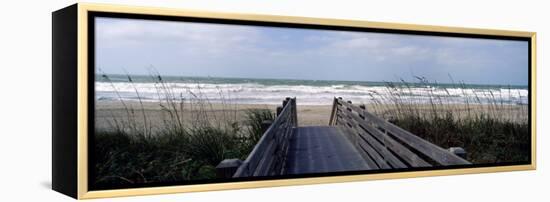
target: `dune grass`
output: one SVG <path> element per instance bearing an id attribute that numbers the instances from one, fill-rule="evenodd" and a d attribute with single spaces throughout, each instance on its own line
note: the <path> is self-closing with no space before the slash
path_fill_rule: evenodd
<path id="1" fill-rule="evenodd" d="M 274 120 L 274 115 L 271 110 L 262 108 L 245 110 L 245 121 L 238 122 L 236 117 L 238 112 L 235 104 L 231 103 L 226 92 L 219 92 L 223 106 L 221 112 L 214 113 L 213 103 L 201 93 L 201 89 L 188 89 L 187 94 L 175 94 L 171 86 L 163 80 L 159 73 L 153 72 L 151 77 L 155 82 L 159 97 L 158 103 L 162 110 L 164 115 L 161 125 L 153 125 L 148 118 L 141 99 L 137 108 L 123 100 L 118 93 L 115 85 L 111 85 L 117 94 L 126 114 L 123 119 L 113 116 L 107 120 L 112 127 L 106 129 L 96 128 L 94 149 L 95 161 L 95 174 L 94 185 L 99 188 L 148 183 L 186 182 L 191 180 L 216 179 L 215 166 L 224 159 L 231 158 L 245 159 L 261 136 L 262 132 L 260 127 L 263 120 Z M 128 80 L 134 87 L 136 95 L 140 98 L 139 91 L 133 83 L 132 78 L 128 75 Z M 103 74 L 102 79 L 107 82 L 113 83 L 107 75 Z M 191 120 L 184 121 L 184 115 L 191 116 Z"/>
<path id="2" fill-rule="evenodd" d="M 509 95 L 495 95 L 490 91 L 474 93 L 474 95 L 463 93 L 463 104 L 458 104 L 453 101 L 454 97 L 443 86 L 438 89 L 431 88 L 438 85 L 434 82 L 430 82 L 424 78 L 418 77 L 418 83 L 410 83 L 403 80 L 399 83 L 387 83 L 386 88 L 390 93 L 385 97 L 371 95 L 372 105 L 368 110 L 386 119 L 400 127 L 413 133 L 426 140 L 444 148 L 455 147 L 463 147 L 467 152 L 467 159 L 473 163 L 525 162 L 529 159 L 530 145 L 530 137 L 528 119 L 528 105 L 516 104 L 511 100 L 513 90 L 508 90 Z M 429 100 L 419 100 L 409 96 L 419 92 L 413 92 L 412 85 L 420 85 L 432 90 L 425 91 L 421 96 Z M 449 88 L 460 89 L 466 89 L 465 84 L 454 84 Z M 435 89 L 447 92 L 443 94 L 434 93 Z M 482 95 L 486 100 L 481 99 Z"/>
<path id="3" fill-rule="evenodd" d="M 183 184 L 187 181 L 207 179 L 216 179 L 215 166 L 224 159 L 231 158 L 245 159 L 262 135 L 261 122 L 275 119 L 273 112 L 268 109 L 246 109 L 244 121 L 237 121 L 238 111 L 236 105 L 231 103 L 228 92 L 219 92 L 222 108 L 221 113 L 214 113 L 213 103 L 201 93 L 200 87 L 188 89 L 187 94 L 175 94 L 171 86 L 156 72 L 151 72 L 151 79 L 156 82 L 159 98 L 158 103 L 163 112 L 164 117 L 161 124 L 154 125 L 147 115 L 141 99 L 138 104 L 134 103 L 130 104 L 119 98 L 126 114 L 123 118 L 109 117 L 110 128 L 106 129 L 96 128 L 94 153 L 95 157 L 95 186 L 99 188 L 158 182 L 178 182 Z M 390 93 L 381 96 L 375 92 L 371 92 L 371 101 L 367 110 L 443 148 L 454 147 L 462 147 L 468 152 L 467 159 L 473 163 L 523 162 L 528 160 L 530 149 L 530 137 L 528 119 L 528 106 L 514 103 L 501 95 L 496 96 L 489 91 L 472 95 L 464 92 L 461 104 L 454 103 L 456 98 L 443 87 L 433 88 L 438 84 L 419 77 L 418 82 L 412 83 L 404 81 L 396 83 L 387 83 L 386 88 Z M 415 99 L 413 89 L 421 86 L 431 89 L 420 95 L 424 100 Z M 449 87 L 457 89 L 467 89 L 464 83 Z M 437 94 L 434 90 L 444 90 L 447 94 Z M 107 75 L 103 75 L 103 80 L 112 83 Z M 134 86 L 135 93 L 139 99 L 139 89 Z M 128 75 L 128 82 L 133 83 L 132 78 Z M 184 120 L 184 116 L 190 116 L 191 120 Z M 112 85 L 114 92 L 118 93 L 116 87 Z M 517 93 L 510 90 L 510 94 Z"/>

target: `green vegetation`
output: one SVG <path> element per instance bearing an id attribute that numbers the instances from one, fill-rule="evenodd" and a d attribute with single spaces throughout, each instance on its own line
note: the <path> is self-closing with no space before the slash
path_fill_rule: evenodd
<path id="1" fill-rule="evenodd" d="M 233 104 L 223 101 L 221 110 L 213 108 L 213 104 L 199 93 L 188 92 L 192 99 L 186 99 L 181 95 L 175 95 L 170 87 L 163 81 L 161 76 L 157 75 L 151 77 L 156 81 L 158 92 L 162 94 L 162 99 L 157 102 L 164 113 L 163 125 L 152 125 L 141 99 L 137 108 L 130 104 L 120 99 L 126 115 L 122 118 L 113 117 L 108 120 L 111 126 L 109 129 L 96 128 L 94 153 L 95 157 L 95 174 L 94 185 L 98 187 L 106 187 L 146 183 L 163 182 L 179 182 L 191 180 L 216 179 L 215 166 L 224 159 L 233 158 L 245 159 L 262 135 L 261 126 L 262 120 L 274 120 L 274 114 L 269 109 L 249 109 L 244 112 L 246 116 L 244 121 L 238 122 L 236 118 L 238 111 Z M 103 79 L 110 81 L 108 75 L 103 75 Z M 184 115 L 192 117 L 191 120 L 185 120 Z M 133 84 L 132 78 L 128 76 L 128 81 Z M 139 90 L 134 86 L 138 98 Z M 223 91 L 219 94 L 223 98 Z M 114 91 L 117 91 L 113 84 Z"/>
<path id="2" fill-rule="evenodd" d="M 444 148 L 455 147 L 462 147 L 468 152 L 467 159 L 473 163 L 524 162 L 528 160 L 530 149 L 530 137 L 528 119 L 528 105 L 521 105 L 507 104 L 502 96 L 497 98 L 490 92 L 479 92 L 480 94 L 469 95 L 463 92 L 467 104 L 453 104 L 451 95 L 447 89 L 445 95 L 436 94 L 433 90 L 429 90 L 421 97 L 429 97 L 428 104 L 413 98 L 405 98 L 404 95 L 412 95 L 411 87 L 413 84 L 403 81 L 399 83 L 387 83 L 387 90 L 391 93 L 386 97 L 381 98 L 371 95 L 374 104 L 368 110 L 411 132 L 426 140 Z M 422 86 L 437 86 L 423 78 L 418 78 Z M 455 84 L 454 89 L 465 89 L 464 84 Z M 480 96 L 489 97 L 488 101 L 483 102 Z M 390 104 L 383 104 L 382 99 L 390 102 Z M 510 89 L 508 93 L 514 93 Z"/>

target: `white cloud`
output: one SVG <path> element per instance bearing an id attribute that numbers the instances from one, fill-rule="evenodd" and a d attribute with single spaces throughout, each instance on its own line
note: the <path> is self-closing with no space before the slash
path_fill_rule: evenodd
<path id="1" fill-rule="evenodd" d="M 102 46 L 113 48 L 128 48 L 129 45 L 133 48 L 148 48 L 163 45 L 175 46 L 179 45 L 182 50 L 204 51 L 217 52 L 226 52 L 235 51 L 236 48 L 249 49 L 254 49 L 259 37 L 256 29 L 249 27 L 226 25 L 198 23 L 161 21 L 151 20 L 139 20 L 99 18 L 97 22 L 97 36 L 99 43 L 104 42 Z"/>
<path id="2" fill-rule="evenodd" d="M 303 72 L 316 72 L 321 75 L 323 70 L 328 71 L 335 68 L 351 71 L 363 71 L 367 80 L 391 80 L 396 76 L 401 77 L 412 72 L 422 75 L 437 77 L 452 72 L 461 76 L 472 74 L 481 69 L 493 69 L 496 64 L 501 68 L 526 69 L 517 55 L 526 54 L 525 47 L 509 41 L 395 34 L 337 31 L 328 31 L 229 25 L 218 24 L 99 18 L 97 22 L 97 63 L 102 66 L 110 66 L 114 69 L 122 67 L 141 67 L 152 64 L 169 72 L 185 73 L 234 75 L 244 77 L 266 76 L 285 77 L 293 77 L 298 74 L 296 70 L 303 71 L 300 75 L 313 76 Z M 361 79 L 361 73 L 355 75 L 340 75 L 339 79 Z M 336 73 L 327 73 L 325 79 L 337 77 Z"/>

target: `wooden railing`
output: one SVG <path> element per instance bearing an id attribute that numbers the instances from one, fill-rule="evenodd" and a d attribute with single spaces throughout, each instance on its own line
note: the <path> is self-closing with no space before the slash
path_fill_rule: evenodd
<path id="1" fill-rule="evenodd" d="M 348 137 L 355 145 L 369 163 L 381 169 L 416 167 L 426 167 L 442 165 L 458 165 L 469 164 L 471 163 L 450 152 L 419 137 L 393 124 L 370 113 L 366 110 L 364 105 L 360 106 L 353 105 L 350 101 L 346 102 L 341 98 L 334 98 L 333 107 L 329 125 L 340 126 L 345 130 Z"/>
<path id="2" fill-rule="evenodd" d="M 284 172 L 285 162 L 289 144 L 289 141 L 292 135 L 293 130 L 297 125 L 297 121 L 296 98 L 286 98 L 283 102 L 283 106 L 276 111 L 278 115 L 269 128 L 264 133 L 252 151 L 247 158 L 238 168 L 233 177 L 267 176 L 274 175 L 279 175 Z"/>

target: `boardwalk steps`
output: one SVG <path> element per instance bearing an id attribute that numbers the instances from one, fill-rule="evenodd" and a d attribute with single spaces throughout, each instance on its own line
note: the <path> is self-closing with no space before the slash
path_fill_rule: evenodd
<path id="1" fill-rule="evenodd" d="M 340 127 L 324 126 L 312 126 L 308 127 L 301 127 L 295 128 L 293 136 L 290 140 L 290 144 L 287 156 L 287 161 L 284 174 L 322 173 L 335 172 L 365 170 L 374 169 L 364 159 L 360 153 L 348 139 Z"/>
<path id="2" fill-rule="evenodd" d="M 450 152 L 386 121 L 370 113 L 362 106 L 353 105 L 350 101 L 346 102 L 341 98 L 334 98 L 329 126 L 318 126 L 298 127 L 296 98 L 287 98 L 278 110 L 278 116 L 267 130 L 244 162 L 240 163 L 240 160 L 225 161 L 225 165 L 219 165 L 226 177 L 235 177 L 271 176 L 280 175 L 371 170 L 441 166 L 470 164 L 471 163 Z M 225 174 L 229 170 L 236 170 L 233 175 Z M 226 165 L 239 166 L 232 169 Z"/>

